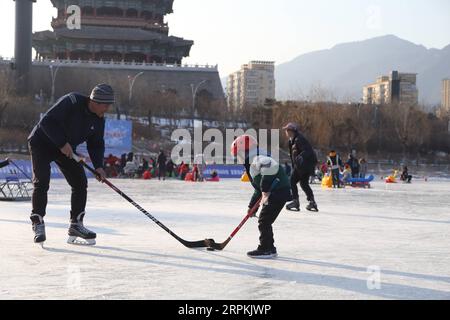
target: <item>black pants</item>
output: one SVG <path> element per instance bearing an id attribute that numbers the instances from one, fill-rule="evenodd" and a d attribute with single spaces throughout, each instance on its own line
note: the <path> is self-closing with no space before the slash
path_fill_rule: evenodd
<path id="1" fill-rule="evenodd" d="M 258 226 L 260 233 L 260 244 L 259 249 L 264 250 L 271 250 L 274 246 L 274 238 L 272 224 L 274 223 L 282 209 L 284 208 L 286 201 L 269 201 L 268 205 L 263 205 L 259 218 L 258 222 Z"/>
<path id="2" fill-rule="evenodd" d="M 340 170 L 338 169 L 334 169 L 331 171 L 332 177 L 332 179 L 333 187 L 337 187 L 340 188 Z"/>
<path id="3" fill-rule="evenodd" d="M 46 213 L 47 201 L 47 193 L 49 189 L 51 170 L 50 164 L 54 161 L 58 166 L 72 189 L 71 200 L 71 221 L 75 222 L 79 214 L 85 211 L 87 196 L 87 179 L 83 167 L 78 163 L 62 154 L 58 149 L 30 142 L 29 147 L 32 162 L 33 180 L 34 189 L 32 196 L 32 214 L 37 214 L 44 217 Z"/>
<path id="4" fill-rule="evenodd" d="M 297 185 L 300 181 L 300 185 L 302 189 L 306 195 L 308 201 L 314 201 L 314 195 L 309 183 L 310 173 L 311 172 L 304 172 L 306 173 L 299 172 L 296 170 L 294 170 L 291 176 L 290 183 L 291 181 L 291 186 L 292 196 L 293 200 L 297 199 L 298 200 L 299 199 L 299 195 Z"/>
<path id="5" fill-rule="evenodd" d="M 165 179 L 166 175 L 166 167 L 164 166 L 159 166 L 158 173 L 158 178 L 161 179 L 161 178 Z"/>

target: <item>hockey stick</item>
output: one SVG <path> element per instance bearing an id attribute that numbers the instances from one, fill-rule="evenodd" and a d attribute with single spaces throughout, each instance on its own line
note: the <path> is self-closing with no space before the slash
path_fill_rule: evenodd
<path id="1" fill-rule="evenodd" d="M 260 197 L 253 207 L 249 210 L 247 214 L 241 222 L 235 229 L 227 239 L 222 243 L 215 243 L 214 239 L 205 240 L 208 241 L 208 249 L 215 250 L 223 250 L 233 238 L 246 222 L 251 217 L 258 211 L 262 198 L 263 197 Z M 277 178 L 273 181 L 269 192 L 273 190 L 275 186 L 281 181 Z"/>
<path id="2" fill-rule="evenodd" d="M 84 159 L 81 158 L 73 153 L 73 159 L 81 164 L 89 171 L 93 174 L 117 193 L 120 195 L 135 207 L 149 218 L 168 233 L 186 247 L 189 248 L 201 248 L 208 247 L 210 242 L 214 243 L 214 239 L 209 239 L 197 241 L 187 241 L 181 238 L 173 232 L 148 212 L 140 206 L 124 193 L 110 182 L 109 180 L 105 179 L 101 179 L 99 174 L 91 167 L 85 163 Z"/>

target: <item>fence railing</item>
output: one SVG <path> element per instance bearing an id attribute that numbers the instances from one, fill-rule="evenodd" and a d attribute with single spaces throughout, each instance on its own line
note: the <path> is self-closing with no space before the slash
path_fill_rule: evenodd
<path id="1" fill-rule="evenodd" d="M 113 60 L 107 61 L 82 60 L 45 59 L 41 60 L 34 60 L 31 64 L 38 66 L 72 67 L 101 68 L 131 69 L 147 70 L 180 71 L 193 71 L 214 72 L 218 72 L 218 65 L 213 65 L 205 64 L 207 65 L 193 64 L 179 64 L 157 63 L 136 62 L 120 61 Z M 10 64 L 15 62 L 14 58 L 0 58 L 0 64 Z"/>

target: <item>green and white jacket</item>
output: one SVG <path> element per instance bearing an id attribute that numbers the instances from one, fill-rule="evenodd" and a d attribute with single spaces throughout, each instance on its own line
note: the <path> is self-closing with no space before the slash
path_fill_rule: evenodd
<path id="1" fill-rule="evenodd" d="M 274 159 L 268 156 L 259 155 L 254 157 L 250 165 L 248 162 L 245 166 L 246 171 L 255 190 L 250 202 L 249 207 L 253 207 L 254 205 L 262 195 L 262 192 L 271 192 L 271 196 L 269 197 L 269 201 L 287 201 L 290 194 L 290 182 L 283 167 L 278 164 Z M 278 179 L 277 183 L 273 186 L 275 179 Z"/>

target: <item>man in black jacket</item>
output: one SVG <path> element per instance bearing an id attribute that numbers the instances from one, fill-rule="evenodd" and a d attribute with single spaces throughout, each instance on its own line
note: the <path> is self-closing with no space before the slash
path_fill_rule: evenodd
<path id="1" fill-rule="evenodd" d="M 286 209 L 293 211 L 300 211 L 300 205 L 297 185 L 300 181 L 300 186 L 307 196 L 307 200 L 309 203 L 306 208 L 308 210 L 317 212 L 318 208 L 314 198 L 313 192 L 309 184 L 309 177 L 314 174 L 316 163 L 317 165 L 317 157 L 311 145 L 305 137 L 300 133 L 297 125 L 293 123 L 289 123 L 282 129 L 286 130 L 286 135 L 289 139 L 289 149 L 293 170 L 291 177 L 292 202 L 286 205 Z"/>
<path id="2" fill-rule="evenodd" d="M 32 160 L 33 180 L 32 210 L 31 219 L 36 243 L 43 243 L 46 239 L 44 217 L 46 213 L 47 199 L 47 194 L 49 187 L 51 171 L 50 163 L 55 161 L 72 189 L 69 235 L 69 243 L 82 244 L 95 244 L 96 234 L 84 227 L 83 222 L 87 197 L 87 179 L 82 165 L 72 159 L 78 145 L 87 142 L 87 149 L 91 160 L 102 181 L 106 176 L 103 166 L 103 161 L 105 148 L 104 143 L 104 130 L 105 124 L 104 115 L 108 110 L 109 106 L 114 103 L 114 93 L 111 87 L 105 84 L 100 84 L 95 87 L 89 97 L 76 93 L 70 93 L 59 99 L 56 103 L 41 119 L 28 137 L 29 148 Z M 81 238 L 81 242 L 76 239 Z"/>

